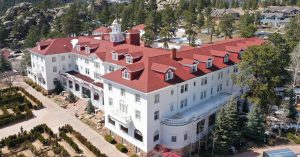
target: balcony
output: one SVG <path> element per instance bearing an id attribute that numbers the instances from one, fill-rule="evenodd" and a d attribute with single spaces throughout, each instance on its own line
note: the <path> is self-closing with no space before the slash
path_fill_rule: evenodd
<path id="1" fill-rule="evenodd" d="M 178 113 L 170 117 L 164 118 L 162 119 L 162 123 L 166 125 L 173 126 L 182 126 L 188 124 L 193 121 L 204 118 L 214 113 L 224 105 L 233 97 L 233 98 L 237 97 L 237 94 L 222 93 L 218 95 L 211 98 L 186 110 L 180 113 Z"/>
<path id="2" fill-rule="evenodd" d="M 132 121 L 131 116 L 123 113 L 117 110 L 111 110 L 109 114 L 110 114 L 111 118 L 114 119 L 126 127 L 129 127 Z"/>

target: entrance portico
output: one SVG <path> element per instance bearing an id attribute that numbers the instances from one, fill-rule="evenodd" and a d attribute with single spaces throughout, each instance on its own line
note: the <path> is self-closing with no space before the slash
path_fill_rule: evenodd
<path id="1" fill-rule="evenodd" d="M 73 94 L 81 98 L 91 100 L 93 105 L 100 109 L 103 109 L 103 84 L 99 82 L 95 82 L 94 80 L 87 76 L 86 76 L 74 71 L 68 71 L 70 72 L 66 72 L 65 75 L 62 75 L 62 79 L 63 85 L 65 88 L 65 89 L 75 93 Z"/>

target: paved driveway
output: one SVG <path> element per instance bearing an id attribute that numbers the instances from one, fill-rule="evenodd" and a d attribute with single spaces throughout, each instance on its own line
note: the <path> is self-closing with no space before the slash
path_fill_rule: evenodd
<path id="1" fill-rule="evenodd" d="M 118 151 L 115 146 L 105 141 L 105 140 L 102 136 L 85 124 L 83 123 L 70 113 L 53 102 L 47 97 L 44 96 L 40 93 L 36 91 L 25 83 L 20 81 L 21 82 L 14 82 L 14 85 L 22 87 L 41 101 L 46 108 L 36 111 L 32 111 L 35 117 L 29 120 L 13 125 L 0 129 L 0 139 L 7 136 L 18 133 L 20 130 L 21 126 L 26 130 L 30 130 L 35 126 L 42 123 L 47 124 L 56 134 L 58 131 L 58 127 L 62 126 L 66 124 L 70 124 L 75 130 L 79 132 L 89 140 L 95 146 L 103 153 L 104 153 L 108 156 L 113 157 L 125 157 L 128 156 Z"/>

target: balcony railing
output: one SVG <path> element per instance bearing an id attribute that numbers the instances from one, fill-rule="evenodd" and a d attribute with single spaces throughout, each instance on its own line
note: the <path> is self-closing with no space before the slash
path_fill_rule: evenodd
<path id="1" fill-rule="evenodd" d="M 131 116 L 120 112 L 121 111 L 116 110 L 112 110 L 110 113 L 111 117 L 112 118 L 118 121 L 126 127 L 129 127 L 132 121 L 132 120 Z"/>

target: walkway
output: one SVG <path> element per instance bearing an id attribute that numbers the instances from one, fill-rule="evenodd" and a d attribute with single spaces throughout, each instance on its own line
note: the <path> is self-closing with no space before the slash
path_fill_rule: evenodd
<path id="1" fill-rule="evenodd" d="M 32 111 L 35 117 L 29 120 L 10 126 L 0 129 L 0 139 L 7 136 L 18 133 L 20 130 L 21 126 L 26 130 L 30 130 L 35 126 L 42 123 L 46 124 L 56 133 L 58 132 L 58 128 L 66 124 L 70 124 L 75 130 L 79 132 L 84 136 L 95 146 L 103 153 L 110 157 L 125 157 L 128 156 L 118 151 L 115 146 L 105 141 L 105 139 L 99 134 L 87 125 L 83 123 L 69 112 L 67 112 L 49 99 L 49 98 L 44 96 L 40 93 L 36 91 L 24 82 L 18 81 L 20 82 L 14 82 L 14 85 L 22 87 L 34 96 L 38 98 L 43 104 L 46 108 L 36 111 Z"/>

